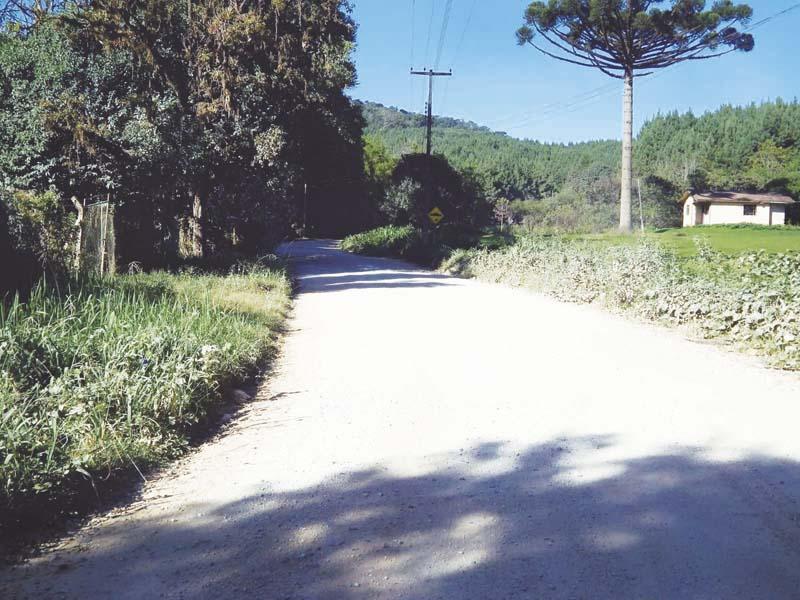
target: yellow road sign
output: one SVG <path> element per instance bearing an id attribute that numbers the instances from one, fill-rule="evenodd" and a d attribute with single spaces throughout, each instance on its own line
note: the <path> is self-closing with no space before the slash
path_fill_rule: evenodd
<path id="1" fill-rule="evenodd" d="M 434 207 L 428 214 L 430 221 L 435 225 L 437 225 L 443 220 L 444 216 L 443 212 L 437 207 Z"/>

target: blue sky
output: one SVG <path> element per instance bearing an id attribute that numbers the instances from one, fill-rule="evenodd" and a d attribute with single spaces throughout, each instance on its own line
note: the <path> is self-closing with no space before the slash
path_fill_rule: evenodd
<path id="1" fill-rule="evenodd" d="M 454 77 L 436 80 L 434 112 L 477 122 L 517 137 L 562 142 L 621 137 L 621 83 L 592 69 L 571 65 L 546 57 L 530 47 L 517 47 L 514 34 L 521 24 L 526 0 L 454 0 L 439 67 L 443 70 L 453 69 Z M 635 82 L 635 116 L 637 129 L 648 118 L 660 112 L 691 110 L 698 114 L 725 104 L 744 104 L 782 97 L 788 100 L 800 96 L 800 7 L 753 30 L 757 45 L 751 53 L 736 53 L 720 58 L 677 65 Z M 407 74 L 412 63 L 415 68 L 433 66 L 441 33 L 446 0 L 354 0 L 354 16 L 359 25 L 356 59 L 360 84 L 350 92 L 353 97 L 422 112 L 426 97 L 426 79 Z M 798 0 L 752 0 L 753 23 L 796 4 Z M 415 17 L 412 37 L 412 4 Z"/>

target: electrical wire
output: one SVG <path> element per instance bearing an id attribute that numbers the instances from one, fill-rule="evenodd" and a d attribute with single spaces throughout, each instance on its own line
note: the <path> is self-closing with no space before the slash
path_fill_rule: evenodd
<path id="1" fill-rule="evenodd" d="M 436 0 L 431 0 L 431 14 L 428 26 L 427 38 L 426 40 L 425 55 L 426 67 L 429 63 L 430 51 L 430 44 L 432 32 L 435 13 Z"/>
<path id="2" fill-rule="evenodd" d="M 465 39 L 473 18 L 475 8 L 478 0 L 472 0 L 465 23 L 455 50 L 451 64 L 454 69 L 457 66 L 460 55 Z M 449 90 L 449 77 L 445 83 L 445 87 L 443 95 L 442 108 L 443 114 L 447 114 L 446 112 Z"/>
<path id="3" fill-rule="evenodd" d="M 445 7 L 437 50 L 436 57 L 434 63 L 434 69 L 438 69 L 441 59 L 445 43 L 451 15 L 453 3 L 453 0 L 447 0 Z"/>
<path id="4" fill-rule="evenodd" d="M 573 113 L 596 104 L 606 96 L 616 91 L 618 84 L 614 82 L 578 95 L 569 99 L 566 103 L 558 102 L 542 106 L 536 111 L 530 111 L 519 115 L 509 115 L 489 122 L 494 126 L 503 122 L 517 121 L 505 129 L 513 130 L 539 123 L 550 121 L 555 117 Z M 751 31 L 761 27 L 779 17 L 800 8 L 800 3 L 797 3 L 744 28 L 743 31 Z M 657 79 L 667 73 L 667 68 L 642 79 L 643 84 Z"/>
<path id="5" fill-rule="evenodd" d="M 416 13 L 416 0 L 411 0 L 411 35 L 410 58 L 409 68 L 412 69 L 414 68 L 416 28 L 416 21 L 415 17 Z M 414 93 L 415 77 L 409 77 L 409 107 L 413 106 L 414 102 Z"/>

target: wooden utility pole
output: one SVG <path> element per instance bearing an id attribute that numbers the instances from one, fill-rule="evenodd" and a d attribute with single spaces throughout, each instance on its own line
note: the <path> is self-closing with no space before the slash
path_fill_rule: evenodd
<path id="1" fill-rule="evenodd" d="M 448 72 L 437 72 L 431 69 L 424 71 L 414 71 L 412 68 L 411 75 L 418 75 L 427 76 L 429 79 L 429 84 L 427 108 L 427 132 L 426 153 L 429 157 L 432 152 L 432 131 L 433 115 L 432 111 L 433 89 L 433 77 L 452 76 L 452 69 Z"/>

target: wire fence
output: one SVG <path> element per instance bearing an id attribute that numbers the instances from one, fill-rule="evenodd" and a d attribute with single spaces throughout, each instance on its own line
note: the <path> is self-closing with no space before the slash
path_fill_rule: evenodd
<path id="1" fill-rule="evenodd" d="M 82 224 L 80 254 L 80 269 L 85 273 L 101 276 L 112 275 L 116 273 L 116 248 L 115 209 L 113 204 L 108 200 L 91 204 L 85 207 L 85 212 Z"/>

